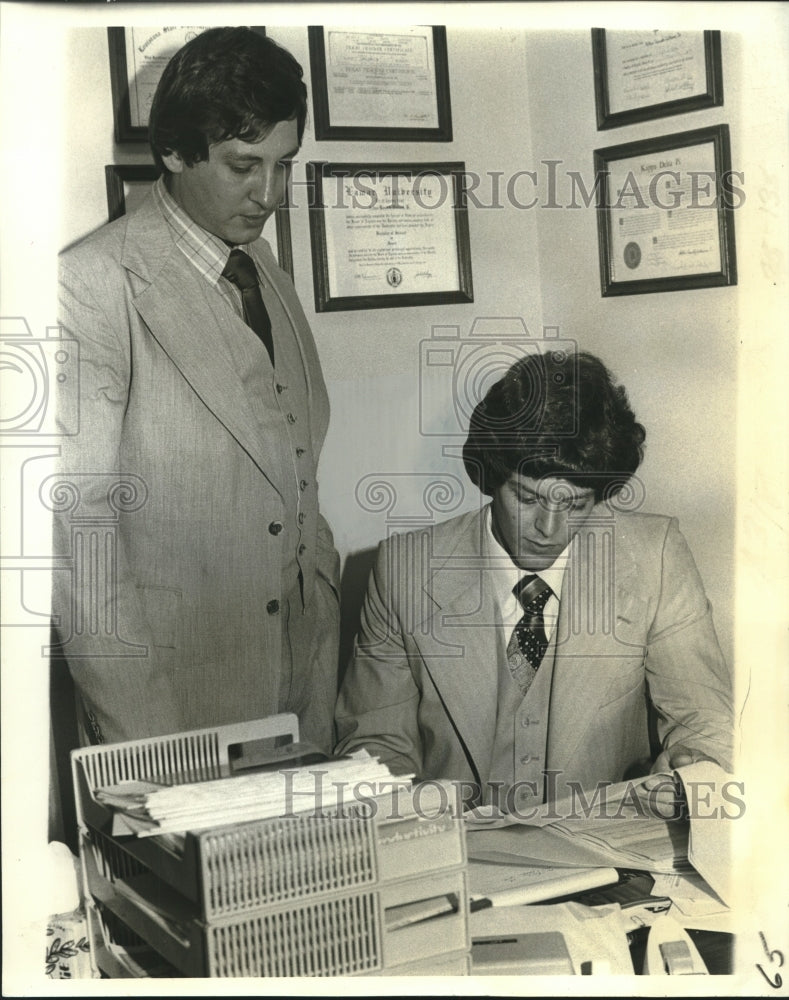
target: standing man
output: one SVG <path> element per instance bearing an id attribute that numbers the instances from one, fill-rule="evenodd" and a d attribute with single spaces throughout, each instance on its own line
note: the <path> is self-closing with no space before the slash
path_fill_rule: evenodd
<path id="1" fill-rule="evenodd" d="M 245 28 L 215 28 L 196 36 L 170 59 L 150 109 L 150 142 L 162 175 L 139 210 L 99 230 L 63 255 L 61 267 L 61 325 L 80 345 L 80 433 L 64 447 L 59 479 L 70 487 L 54 498 L 56 555 L 70 557 L 71 570 L 55 571 L 54 600 L 62 647 L 82 702 L 84 737 L 92 742 L 124 740 L 258 718 L 286 710 L 298 714 L 301 738 L 330 750 L 337 669 L 339 560 L 329 527 L 319 512 L 316 470 L 330 409 L 316 347 L 293 285 L 260 233 L 283 199 L 291 160 L 300 149 L 308 100 L 299 63 L 272 40 Z M 108 544 L 106 530 L 107 520 L 117 527 Z"/>
<path id="2" fill-rule="evenodd" d="M 622 492 L 640 464 L 645 431 L 632 412 L 625 392 L 597 357 L 584 353 L 569 357 L 558 377 L 539 354 L 522 358 L 492 387 L 473 412 L 463 455 L 469 477 L 492 502 L 417 534 L 394 535 L 381 544 L 366 598 L 353 662 L 343 681 L 336 713 L 340 753 L 364 747 L 400 773 L 463 782 L 471 800 L 521 813 L 569 794 L 573 785 L 589 789 L 649 771 L 660 772 L 706 758 L 730 768 L 733 724 L 730 674 L 718 644 L 708 602 L 691 553 L 673 518 L 639 512 Z"/>

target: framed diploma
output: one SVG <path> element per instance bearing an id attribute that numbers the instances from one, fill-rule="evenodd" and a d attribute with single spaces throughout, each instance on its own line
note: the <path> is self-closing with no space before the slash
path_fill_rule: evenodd
<path id="1" fill-rule="evenodd" d="M 594 154 L 598 200 L 598 226 L 602 295 L 607 296 L 737 284 L 733 212 L 744 200 L 744 193 L 739 186 L 744 176 L 731 170 L 728 126 L 720 125 L 597 150 Z"/>
<path id="2" fill-rule="evenodd" d="M 720 31 L 640 31 L 592 29 L 592 45 L 597 116 L 597 127 L 601 130 L 723 104 L 723 90 Z"/>
<path id="3" fill-rule="evenodd" d="M 468 221 L 464 184 L 465 164 L 457 162 L 382 165 L 307 163 L 307 175 L 312 196 L 310 220 L 316 312 L 467 302 L 473 301 Z"/>
<path id="4" fill-rule="evenodd" d="M 188 41 L 207 27 L 108 27 L 109 60 L 114 114 L 115 136 L 117 142 L 148 142 L 148 116 L 155 91 L 164 68 L 172 55 Z M 255 31 L 265 34 L 265 27 L 253 27 Z"/>
<path id="5" fill-rule="evenodd" d="M 153 183 L 159 177 L 159 171 L 154 164 L 130 165 L 120 165 L 115 164 L 105 166 L 105 175 L 109 221 L 113 221 L 134 210 L 140 205 Z M 269 220 L 263 234 L 269 242 L 281 268 L 293 278 L 293 258 L 289 211 L 287 202 L 275 211 L 274 220 Z"/>
<path id="6" fill-rule="evenodd" d="M 317 140 L 452 141 L 452 129 L 446 37 L 446 28 L 437 26 L 402 26 L 387 28 L 313 27 L 309 27 L 309 40 L 315 131 Z"/>

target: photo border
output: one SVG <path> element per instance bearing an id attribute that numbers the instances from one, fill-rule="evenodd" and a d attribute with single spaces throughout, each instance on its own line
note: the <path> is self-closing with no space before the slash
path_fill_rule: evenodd
<path id="1" fill-rule="evenodd" d="M 703 32 L 704 42 L 706 89 L 703 93 L 641 107 L 635 107 L 614 113 L 610 112 L 609 91 L 609 81 L 606 44 L 606 29 L 591 28 L 595 98 L 598 130 L 605 130 L 626 125 L 723 105 L 723 80 L 721 50 L 721 31 L 708 29 Z"/>
<path id="2" fill-rule="evenodd" d="M 388 164 L 312 162 L 307 163 L 308 185 L 313 194 L 309 214 L 316 312 L 405 307 L 451 303 L 469 303 L 474 301 L 468 217 L 465 189 L 466 168 L 464 162 L 419 162 Z M 335 296 L 330 286 L 330 274 L 323 193 L 323 180 L 330 176 L 352 177 L 362 175 L 420 174 L 439 173 L 451 177 L 453 194 L 456 244 L 455 249 L 458 268 L 458 288 L 441 291 L 350 296 Z"/>
<path id="3" fill-rule="evenodd" d="M 732 174 L 729 129 L 725 124 L 641 140 L 594 150 L 595 177 L 602 179 L 597 208 L 599 257 L 602 297 L 733 285 L 737 284 L 736 254 L 733 211 L 729 190 L 723 182 Z M 721 270 L 694 274 L 667 274 L 661 277 L 622 282 L 613 280 L 610 202 L 609 165 L 614 161 L 656 153 L 664 153 L 704 143 L 711 144 L 714 152 L 715 170 L 715 190 Z"/>
<path id="4" fill-rule="evenodd" d="M 330 97 L 328 87 L 324 26 L 308 26 L 315 136 L 316 140 L 349 140 L 451 142 L 453 137 L 446 32 L 445 26 L 432 26 L 433 48 L 438 126 L 434 128 L 373 126 L 332 126 L 331 121 Z"/>

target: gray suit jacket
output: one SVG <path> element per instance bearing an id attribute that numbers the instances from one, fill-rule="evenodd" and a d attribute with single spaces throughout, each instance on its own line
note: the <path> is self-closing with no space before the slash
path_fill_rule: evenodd
<path id="1" fill-rule="evenodd" d="M 730 766 L 733 721 L 730 675 L 714 633 L 710 608 L 690 552 L 673 519 L 653 515 L 613 514 L 601 504 L 573 541 L 562 590 L 549 708 L 545 768 L 561 771 L 559 782 L 574 781 L 588 788 L 601 781 L 617 781 L 651 753 L 647 722 L 647 693 L 655 707 L 662 748 L 681 743 L 703 751 L 726 767 Z M 343 681 L 336 711 L 340 753 L 364 746 L 399 772 L 486 784 L 489 775 L 497 711 L 497 633 L 493 596 L 484 585 L 481 513 L 473 511 L 421 532 L 393 536 L 381 544 L 365 602 L 353 661 Z"/>
<path id="2" fill-rule="evenodd" d="M 286 397 L 279 398 L 270 377 L 266 405 L 242 381 L 228 338 L 251 338 L 244 348 L 249 354 L 260 345 L 175 245 L 169 227 L 150 196 L 137 212 L 103 228 L 63 255 L 61 262 L 61 323 L 67 336 L 77 340 L 80 354 L 79 435 L 63 438 L 58 489 L 52 491 L 56 554 L 66 558 L 54 575 L 54 606 L 66 657 L 83 702 L 94 739 L 121 740 L 261 717 L 277 712 L 288 692 L 303 689 L 308 736 L 329 746 L 336 688 L 339 560 L 328 526 L 319 514 L 316 469 L 328 422 L 329 405 L 314 340 L 290 279 L 278 267 L 265 240 L 249 248 L 278 299 L 295 340 L 302 486 L 294 472 Z M 304 608 L 288 605 L 280 568 L 288 564 L 303 577 Z M 297 667 L 282 674 L 282 646 L 289 641 Z"/>

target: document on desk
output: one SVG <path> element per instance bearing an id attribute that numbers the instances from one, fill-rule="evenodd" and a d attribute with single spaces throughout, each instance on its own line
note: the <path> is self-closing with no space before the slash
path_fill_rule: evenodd
<path id="1" fill-rule="evenodd" d="M 739 813 L 732 813 L 732 784 L 742 791 L 742 787 L 718 765 L 710 761 L 700 761 L 677 770 L 675 774 L 684 786 L 690 814 L 690 829 L 688 855 L 690 863 L 721 900 L 728 904 L 731 899 L 731 819 Z"/>
<path id="2" fill-rule="evenodd" d="M 574 798 L 544 805 L 532 815 L 512 816 L 478 810 L 467 817 L 468 853 L 472 859 L 536 865 L 607 866 L 631 868 L 664 874 L 685 874 L 697 871 L 725 904 L 729 901 L 731 815 L 737 815 L 731 801 L 731 777 L 713 762 L 703 761 L 675 770 L 672 779 L 683 784 L 690 819 L 670 820 L 651 815 L 635 791 L 645 779 L 612 784 Z"/>
<path id="3" fill-rule="evenodd" d="M 666 873 L 691 871 L 688 855 L 688 823 L 682 820 L 670 821 L 649 815 L 634 790 L 641 781 L 606 785 L 598 797 L 573 799 L 547 804 L 532 816 L 508 817 L 510 825 L 501 825 L 501 817 L 495 817 L 491 828 L 486 826 L 478 813 L 467 825 L 468 854 L 471 859 L 504 862 L 518 860 L 520 864 L 587 867 L 622 867 Z"/>
<path id="4" fill-rule="evenodd" d="M 667 897 L 671 899 L 674 907 L 686 917 L 695 917 L 708 916 L 726 912 L 729 908 L 714 892 L 703 878 L 695 872 L 687 875 L 655 875 L 651 895 L 657 897 Z"/>

